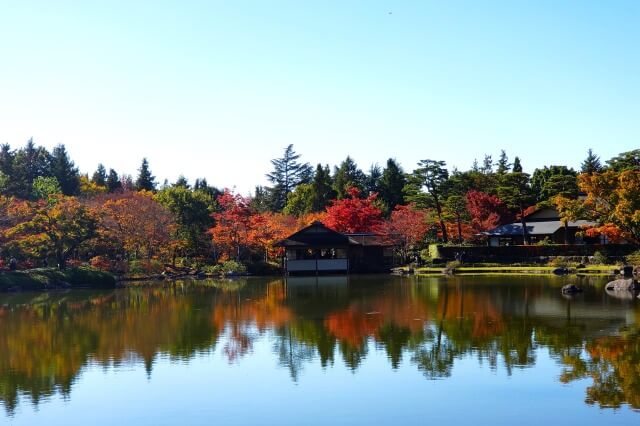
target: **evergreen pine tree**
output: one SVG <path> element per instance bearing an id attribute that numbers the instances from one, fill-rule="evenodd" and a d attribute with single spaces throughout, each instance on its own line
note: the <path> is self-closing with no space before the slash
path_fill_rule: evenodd
<path id="1" fill-rule="evenodd" d="M 109 193 L 111 193 L 119 191 L 123 189 L 123 187 L 119 177 L 117 173 L 114 169 L 110 169 L 106 180 L 106 185 Z"/>
<path id="2" fill-rule="evenodd" d="M 497 168 L 496 173 L 500 175 L 503 175 L 509 171 L 510 164 L 509 164 L 507 155 L 505 151 L 506 150 L 501 150 L 500 156 L 497 164 Z"/>
<path id="3" fill-rule="evenodd" d="M 266 176 L 273 186 L 269 188 L 271 209 L 274 211 L 281 211 L 286 204 L 288 195 L 294 190 L 297 185 L 310 182 L 313 171 L 309 163 L 302 163 L 298 162 L 300 155 L 295 152 L 291 143 L 285 149 L 283 157 L 271 160 L 274 170 Z"/>
<path id="4" fill-rule="evenodd" d="M 415 186 L 417 190 L 413 195 L 418 200 L 423 200 L 425 194 L 421 192 L 422 187 L 426 190 L 427 196 L 435 209 L 438 217 L 442 238 L 444 242 L 448 242 L 448 235 L 443 213 L 443 203 L 445 199 L 448 185 L 449 175 L 445 161 L 439 161 L 427 159 L 418 162 L 419 168 L 415 170 L 411 176 L 411 184 Z"/>
<path id="5" fill-rule="evenodd" d="M 396 206 L 405 204 L 404 195 L 404 188 L 406 184 L 406 179 L 403 171 L 394 159 L 388 159 L 380 180 L 380 198 L 384 203 L 388 212 L 391 212 Z"/>
<path id="6" fill-rule="evenodd" d="M 181 187 L 189 189 L 190 187 L 188 181 L 184 175 L 180 175 L 177 180 L 173 185 L 173 187 Z"/>
<path id="7" fill-rule="evenodd" d="M 76 195 L 79 191 L 79 174 L 78 170 L 70 159 L 64 145 L 60 144 L 54 148 L 51 157 L 51 174 L 58 182 L 61 190 L 64 195 Z"/>
<path id="8" fill-rule="evenodd" d="M 589 148 L 587 157 L 581 165 L 581 173 L 591 174 L 600 172 L 603 168 L 599 157 L 593 153 L 593 149 Z"/>
<path id="9" fill-rule="evenodd" d="M 10 144 L 2 144 L 0 147 L 0 176 L 2 176 L 2 186 L 0 189 L 0 193 L 7 196 L 13 195 L 13 165 L 15 154 L 15 152 L 11 150 Z"/>
<path id="10" fill-rule="evenodd" d="M 484 174 L 491 174 L 493 171 L 493 163 L 492 156 L 490 155 L 485 155 L 484 158 L 482 167 L 481 172 Z"/>
<path id="11" fill-rule="evenodd" d="M 514 162 L 512 168 L 512 172 L 517 173 L 522 173 L 523 171 L 523 170 L 520 159 L 517 155 L 514 159 Z"/>
<path id="12" fill-rule="evenodd" d="M 105 168 L 103 164 L 99 163 L 96 170 L 92 176 L 91 181 L 97 185 L 102 186 L 106 186 L 107 180 L 107 173 Z"/>
<path id="13" fill-rule="evenodd" d="M 382 176 L 382 170 L 378 164 L 372 164 L 367 175 L 365 177 L 365 187 L 364 189 L 367 195 L 374 193 L 380 193 L 380 180 Z"/>
<path id="14" fill-rule="evenodd" d="M 135 189 L 139 191 L 144 190 L 149 191 L 153 191 L 156 189 L 156 185 L 155 178 L 150 171 L 149 164 L 146 158 L 143 158 L 139 173 L 135 183 Z"/>
<path id="15" fill-rule="evenodd" d="M 329 167 L 327 164 L 324 168 L 321 164 L 318 164 L 311 184 L 312 186 L 313 199 L 312 204 L 312 211 L 317 212 L 323 211 L 328 206 L 330 201 L 336 197 L 336 193 L 332 186 L 332 180 Z"/>
<path id="16" fill-rule="evenodd" d="M 16 152 L 13 162 L 13 173 L 10 179 L 12 181 L 13 193 L 16 197 L 25 199 L 32 198 L 32 191 L 34 179 L 39 176 L 48 177 L 52 176 L 51 171 L 51 156 L 45 148 L 41 147 L 36 147 L 32 139 L 30 139 L 25 146 Z"/>
<path id="17" fill-rule="evenodd" d="M 361 190 L 364 189 L 364 185 L 366 176 L 357 166 L 354 160 L 349 155 L 334 172 L 333 184 L 338 199 L 347 198 L 347 189 L 350 187 L 356 187 Z"/>

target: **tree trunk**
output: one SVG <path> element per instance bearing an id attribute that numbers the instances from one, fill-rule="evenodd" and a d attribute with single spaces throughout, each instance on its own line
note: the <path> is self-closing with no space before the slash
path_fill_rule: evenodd
<path id="1" fill-rule="evenodd" d="M 62 252 L 58 250 L 56 252 L 56 259 L 58 264 L 58 268 L 61 270 L 65 270 L 66 268 L 66 257 L 63 252 Z"/>
<path id="2" fill-rule="evenodd" d="M 461 220 L 460 216 L 457 216 L 457 222 L 458 240 L 459 244 L 462 244 L 463 238 L 462 240 L 462 235 Z"/>
<path id="3" fill-rule="evenodd" d="M 523 206 L 521 205 L 520 210 L 521 220 L 522 230 L 523 242 L 524 246 L 529 244 L 529 239 L 527 230 L 526 223 Z"/>
<path id="4" fill-rule="evenodd" d="M 448 237 L 447 233 L 446 226 L 442 218 L 442 210 L 437 196 L 434 195 L 434 200 L 438 217 L 442 233 L 443 242 L 448 242 Z"/>

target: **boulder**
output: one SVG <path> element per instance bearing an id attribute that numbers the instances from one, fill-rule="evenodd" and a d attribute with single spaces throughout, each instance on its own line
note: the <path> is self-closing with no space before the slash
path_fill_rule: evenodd
<path id="1" fill-rule="evenodd" d="M 565 275 L 569 273 L 569 270 L 565 267 L 558 267 L 553 270 L 553 273 L 556 275 Z"/>
<path id="2" fill-rule="evenodd" d="M 623 267 L 620 272 L 625 277 L 632 277 L 633 275 L 633 266 L 627 265 Z"/>
<path id="3" fill-rule="evenodd" d="M 605 289 L 612 291 L 631 291 L 640 290 L 640 284 L 636 283 L 632 278 L 623 278 L 625 279 L 620 279 L 612 281 L 606 284 Z"/>
<path id="4" fill-rule="evenodd" d="M 574 284 L 569 284 L 564 286 L 563 286 L 561 290 L 563 294 L 572 294 L 583 293 L 583 288 L 579 287 Z"/>

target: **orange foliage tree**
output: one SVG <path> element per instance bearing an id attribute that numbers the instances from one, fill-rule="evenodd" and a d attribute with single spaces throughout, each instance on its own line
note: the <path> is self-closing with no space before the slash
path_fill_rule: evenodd
<path id="1" fill-rule="evenodd" d="M 296 218 L 292 216 L 280 213 L 264 212 L 266 213 L 256 214 L 251 217 L 249 233 L 249 244 L 263 251 L 265 262 L 282 251 L 274 247 L 275 243 L 285 238 L 296 230 L 297 226 Z"/>
<path id="2" fill-rule="evenodd" d="M 625 239 L 636 244 L 640 244 L 640 171 L 634 170 L 619 171 L 609 170 L 602 173 L 582 174 L 578 177 L 579 189 L 587 194 L 586 199 L 580 203 L 567 206 L 568 214 L 597 221 L 600 225 L 587 231 L 587 235 L 594 236 L 601 234 L 607 235 L 613 241 Z"/>
<path id="3" fill-rule="evenodd" d="M 175 241 L 171 240 L 175 232 L 175 223 L 170 211 L 156 201 L 152 193 L 148 191 L 139 192 L 124 192 L 120 194 L 111 194 L 101 206 L 102 213 L 101 230 L 102 237 L 114 243 L 127 254 L 136 258 L 143 256 L 150 258 L 154 256 L 168 254 L 171 250 Z"/>

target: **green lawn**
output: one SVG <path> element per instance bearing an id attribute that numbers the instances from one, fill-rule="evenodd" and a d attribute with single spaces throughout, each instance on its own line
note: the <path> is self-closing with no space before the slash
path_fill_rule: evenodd
<path id="1" fill-rule="evenodd" d="M 468 265 L 455 268 L 455 274 L 486 274 L 490 273 L 505 274 L 539 274 L 552 273 L 558 266 L 502 266 Z M 609 265 L 590 265 L 585 268 L 577 269 L 573 267 L 568 268 L 570 273 L 587 274 L 604 274 L 609 275 L 614 273 L 620 267 Z M 445 268 L 444 267 L 427 267 L 417 268 L 415 271 L 416 274 L 437 274 L 442 273 Z"/>

